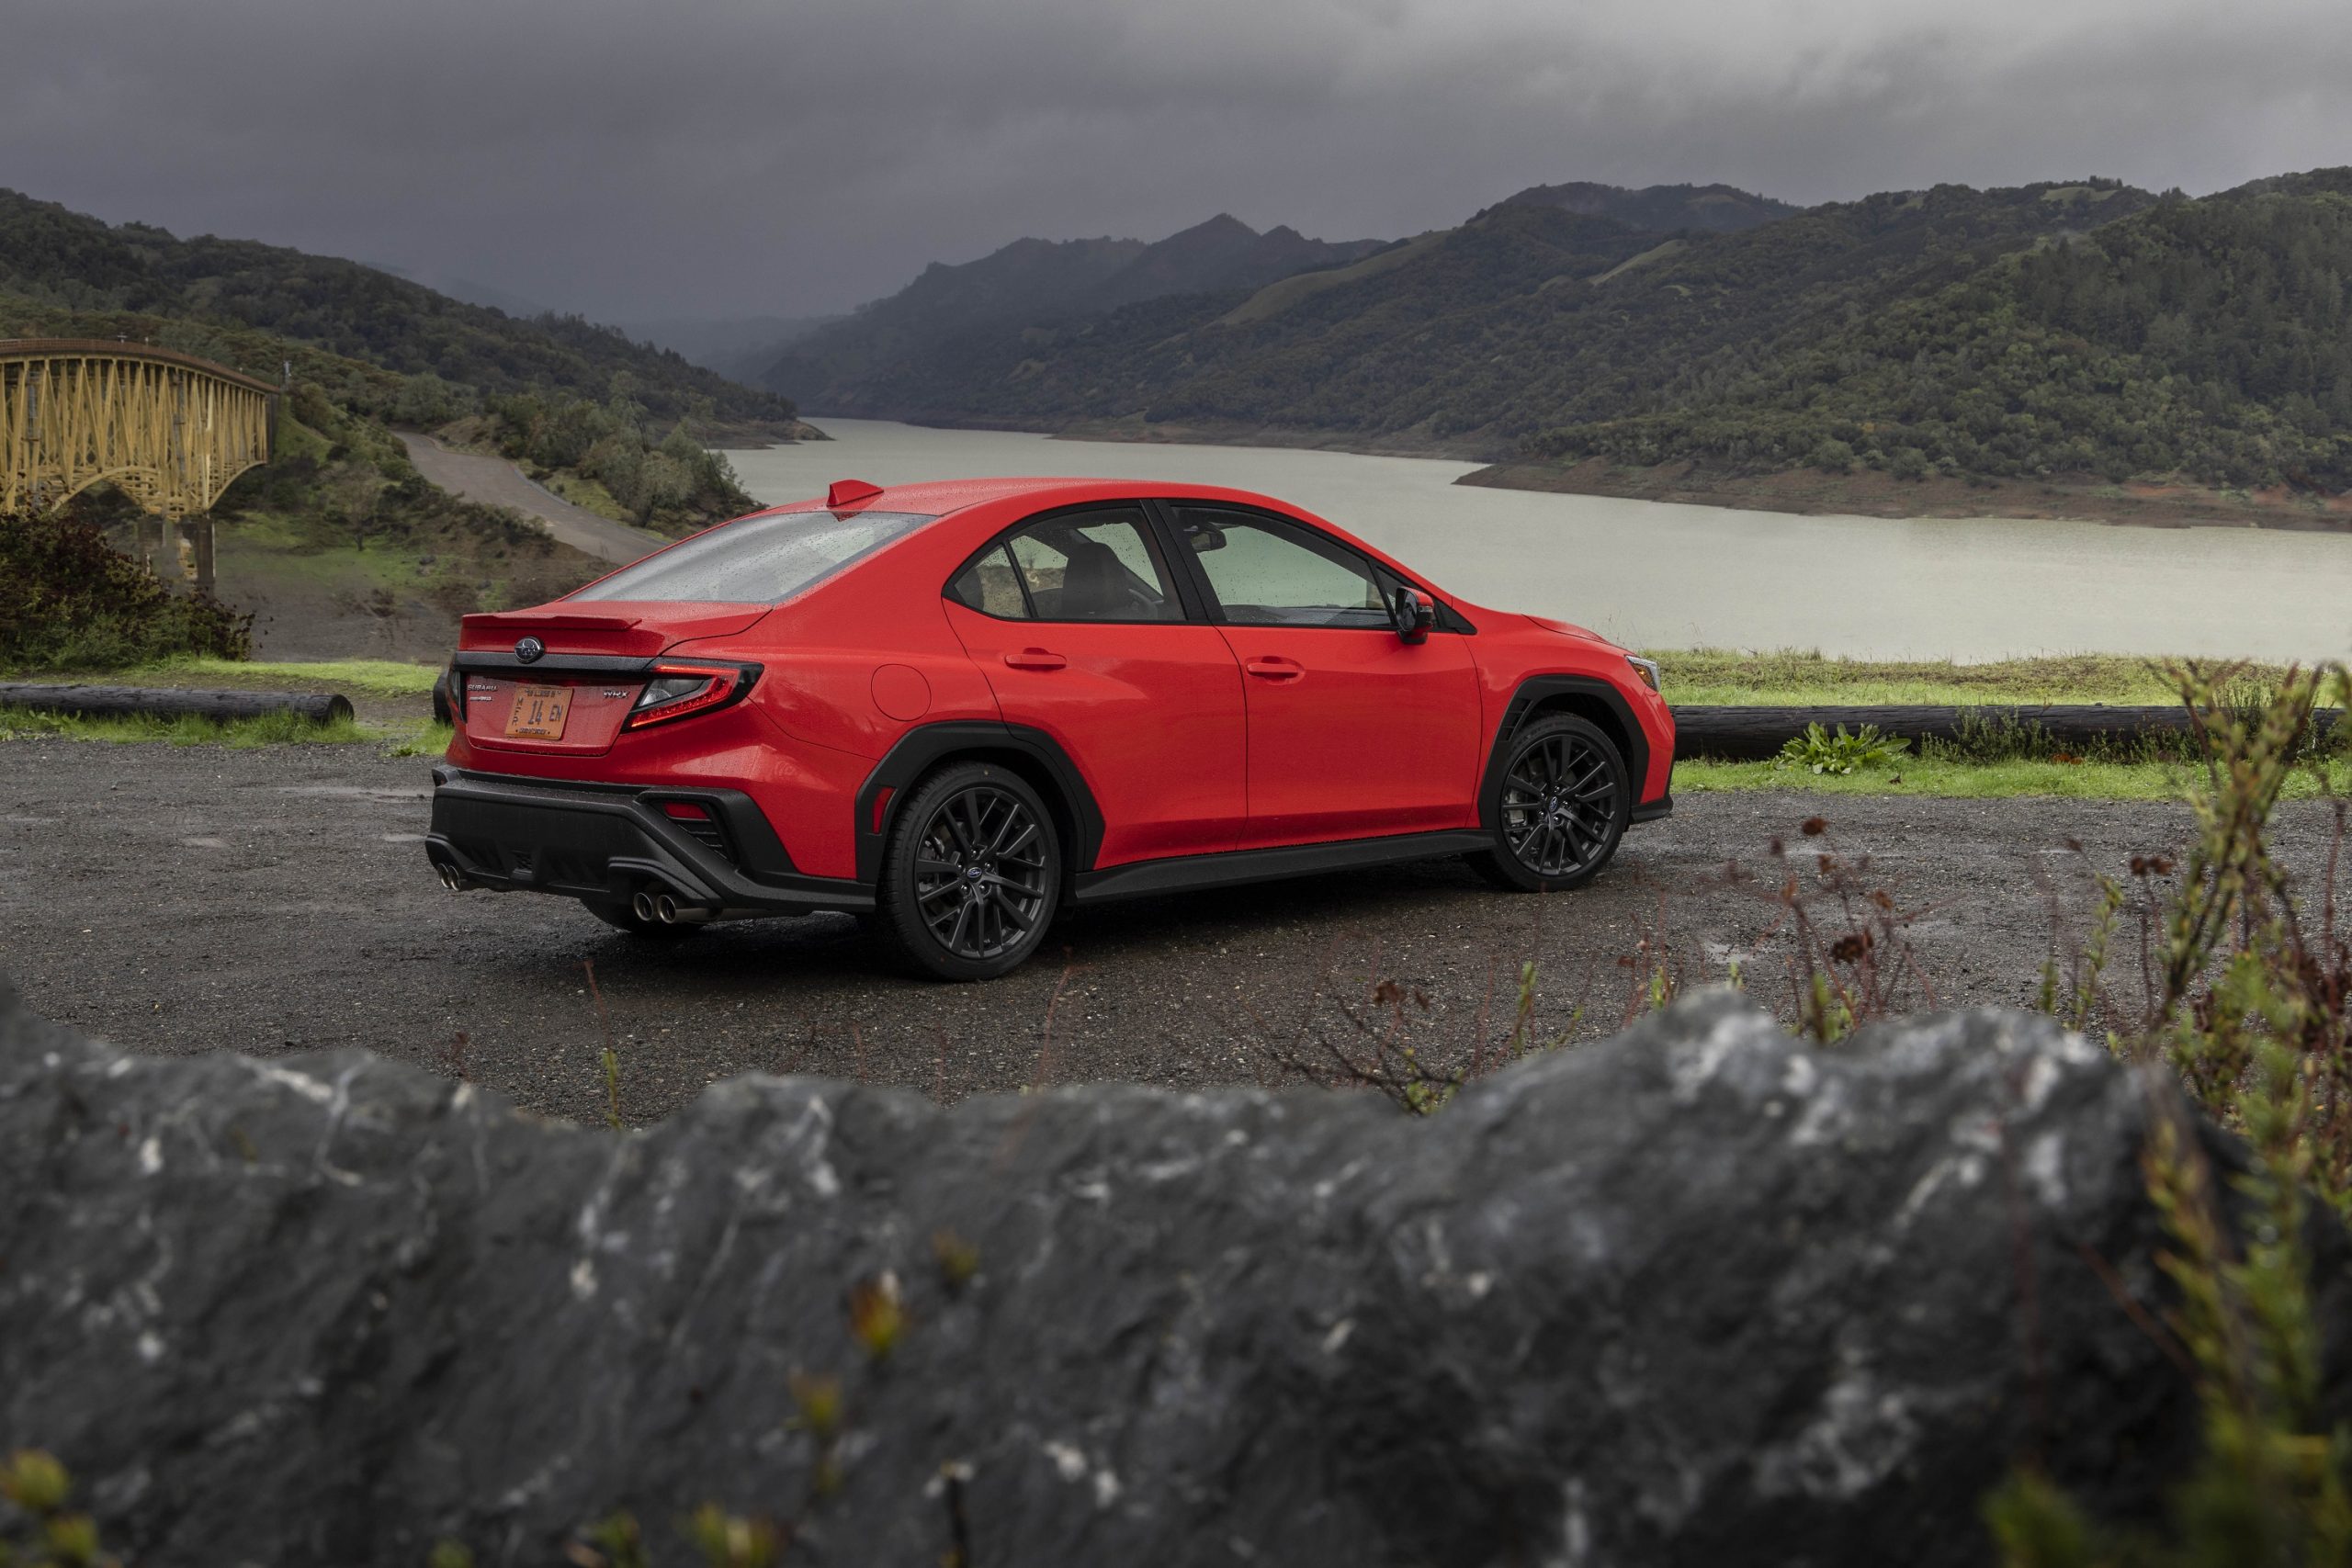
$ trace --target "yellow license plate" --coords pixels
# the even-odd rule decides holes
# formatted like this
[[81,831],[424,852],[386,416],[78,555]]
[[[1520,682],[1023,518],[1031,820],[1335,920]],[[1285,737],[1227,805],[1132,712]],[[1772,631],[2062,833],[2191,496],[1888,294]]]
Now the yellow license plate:
[[520,685],[504,732],[506,738],[557,740],[562,739],[569,705],[569,688],[558,685]]

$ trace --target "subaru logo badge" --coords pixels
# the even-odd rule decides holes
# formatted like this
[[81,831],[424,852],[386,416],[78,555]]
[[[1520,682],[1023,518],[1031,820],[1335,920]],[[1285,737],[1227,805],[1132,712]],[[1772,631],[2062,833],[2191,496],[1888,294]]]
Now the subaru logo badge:
[[544,643],[537,637],[527,636],[516,641],[514,651],[518,660],[526,663],[536,662],[546,652]]

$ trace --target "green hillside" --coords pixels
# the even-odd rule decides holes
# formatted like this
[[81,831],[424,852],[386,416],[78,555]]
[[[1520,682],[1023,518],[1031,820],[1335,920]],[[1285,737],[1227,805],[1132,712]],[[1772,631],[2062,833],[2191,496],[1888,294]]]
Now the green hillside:
[[1322,242],[1281,226],[1261,233],[1223,213],[1156,243],[1104,238],[1071,241],[1018,240],[970,264],[931,265],[904,289],[793,342],[760,378],[762,384],[830,413],[904,415],[933,376],[967,363],[975,343],[981,361],[1016,348],[1033,333],[1053,336],[1130,306],[1258,288],[1310,269],[1345,265],[1381,248],[1377,241]]
[[1785,335],[1767,355],[1694,367],[1624,413],[1577,406],[1528,444],[1531,454],[1566,459],[1597,456],[1641,465],[1688,459],[1723,467],[1871,466],[1899,475],[2179,477],[2212,485],[2346,490],[2352,478],[2352,169],[2270,179],[2199,200],[2172,196],[2082,235],[1990,261],[1962,279],[1853,319]]
[[1685,231],[1736,231],[1796,214],[1800,208],[1721,184],[1702,186],[1685,184],[1634,189],[1589,182],[1572,183],[1531,186],[1505,199],[1508,204],[1552,206],[1581,215],[1611,218],[1637,229],[1667,232]]
[[[1778,218],[1751,204],[1739,229],[1658,231],[1523,193],[1462,225],[1340,266],[1285,278],[1256,290],[1169,296],[1087,319],[982,325],[933,340],[922,352],[867,367],[864,409],[919,419],[1055,425],[1111,420],[1428,446],[1471,456],[1505,457],[1566,428],[1660,412],[1858,323],[1969,278],[2000,256],[2050,243],[2146,208],[2155,198],[2108,181],[1983,191],[1952,186],[1825,206]],[[1715,187],[1666,187],[1671,198],[1623,192],[1619,210],[1665,212],[1678,221]]]
[[[605,513],[677,536],[754,508],[707,441],[797,434],[791,404],[576,321],[515,321],[364,266],[242,242],[183,241],[135,224],[116,228],[0,191],[0,337],[118,338],[188,352],[290,387],[279,408],[276,457],[239,478],[217,502],[220,596],[254,612],[253,646],[266,657],[435,653],[446,647],[457,616],[474,609],[549,599],[605,569],[515,513],[456,500],[417,473],[393,427],[441,430],[446,439],[509,456]],[[75,497],[62,518],[14,520],[31,558],[77,558],[97,547],[74,527],[89,524],[119,543],[130,538],[134,508],[103,483]],[[131,634],[75,629],[70,616],[25,628],[3,656],[16,667],[64,667],[87,660]]]
[[[461,302],[374,267],[252,242],[204,237],[183,239],[145,224],[113,225],[0,188],[0,333],[19,333],[32,322],[125,316],[164,318],[235,341],[237,329],[254,329],[403,376],[434,376],[487,396],[542,389],[603,402],[624,377],[623,389],[660,420],[689,417],[745,433],[788,434],[796,412],[788,400],[726,379],[681,357],[571,316],[515,320],[494,309]],[[277,380],[278,366],[273,361],[237,367]]]

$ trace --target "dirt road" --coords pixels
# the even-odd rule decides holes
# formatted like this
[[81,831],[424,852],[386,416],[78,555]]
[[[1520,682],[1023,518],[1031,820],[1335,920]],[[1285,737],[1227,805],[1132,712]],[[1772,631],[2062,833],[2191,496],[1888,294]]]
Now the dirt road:
[[[1339,1001],[1361,1002],[1381,977],[1426,993],[1427,1011],[1408,1001],[1416,1035],[1438,1051],[1468,1052],[1483,1008],[1490,1041],[1505,1031],[1522,960],[1539,962],[1538,1028],[1605,1033],[1624,1015],[1628,956],[1664,911],[1670,962],[1690,982],[1714,980],[1743,952],[1751,989],[1779,998],[1787,987],[1776,950],[1753,951],[1771,909],[1718,879],[1726,860],[1759,866],[1775,834],[1811,852],[1797,826],[1824,810],[1841,850],[1864,852],[1905,906],[1933,906],[1917,937],[1921,962],[1947,1001],[2017,1002],[2033,985],[2052,929],[2038,879],[2068,872],[2072,835],[2105,867],[2186,835],[2185,811],[2119,802],[1846,800],[1787,794],[1687,796],[1672,818],[1634,830],[1613,870],[1584,893],[1542,900],[1495,893],[1455,863],[1123,905],[1074,918],[1057,938],[1068,951],[991,985],[948,987],[897,976],[854,921],[831,916],[720,927],[671,944],[648,945],[611,931],[572,904],[532,895],[447,894],[425,869],[428,764],[353,746],[228,750],[45,740],[0,742],[0,967],[41,1011],[141,1050],[179,1053],[230,1047],[260,1055],[352,1043],[472,1077],[540,1111],[601,1115],[600,1032],[582,966],[593,961],[622,1058],[623,1113],[636,1121],[665,1115],[715,1077],[753,1069],[865,1077],[948,1097],[1043,1081],[1129,1079],[1182,1086],[1277,1080],[1265,1043],[1295,1039],[1301,1024],[1344,1029]],[[2281,839],[2291,863],[2317,865],[2328,834],[2324,808],[2287,811]]]
[[451,493],[480,503],[508,506],[543,522],[555,539],[614,564],[627,564],[672,541],[660,535],[611,521],[557,496],[534,482],[512,463],[499,457],[453,451],[426,434],[400,433],[413,462],[428,481]]

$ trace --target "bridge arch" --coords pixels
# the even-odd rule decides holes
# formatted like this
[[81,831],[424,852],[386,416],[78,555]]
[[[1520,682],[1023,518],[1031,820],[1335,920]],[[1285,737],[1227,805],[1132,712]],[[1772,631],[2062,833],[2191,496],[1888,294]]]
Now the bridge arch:
[[237,476],[271,458],[277,389],[221,365],[170,350],[106,339],[0,340],[0,513],[51,511],[95,482],[112,481],[145,511],[173,521],[208,511]]

